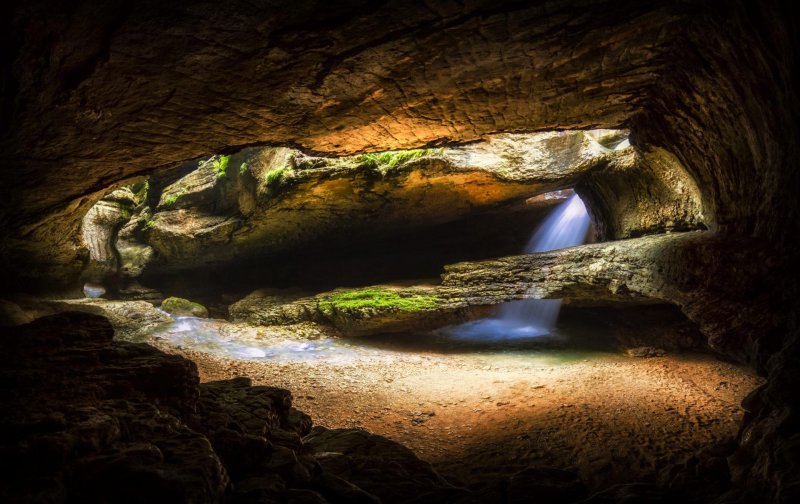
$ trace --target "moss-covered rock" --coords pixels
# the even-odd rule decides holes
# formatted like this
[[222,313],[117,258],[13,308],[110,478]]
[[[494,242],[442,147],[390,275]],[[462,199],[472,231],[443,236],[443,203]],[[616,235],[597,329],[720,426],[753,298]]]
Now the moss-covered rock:
[[337,293],[329,296],[320,303],[320,308],[324,311],[366,310],[417,311],[435,309],[440,305],[440,299],[434,295],[423,294],[412,292],[376,287],[367,288]]
[[279,301],[273,292],[257,291],[230,307],[230,314],[234,320],[260,325],[272,326],[312,322],[334,327],[342,336],[355,337],[376,334],[427,330],[468,320],[487,314],[486,308],[449,303],[437,296],[437,287],[431,286],[402,287],[387,285],[352,289],[340,289],[315,295]]
[[[670,304],[683,305],[694,299],[694,294],[673,287],[668,277],[677,273],[668,271],[664,258],[712,241],[713,233],[692,232],[652,236],[574,247],[552,251],[446,265],[440,285],[401,286],[383,285],[352,289],[340,289],[311,296],[282,298],[271,291],[258,291],[229,307],[233,320],[267,326],[312,322],[334,326],[343,336],[364,336],[373,334],[429,330],[490,315],[496,305],[510,301],[533,298],[562,299],[574,306],[614,306]],[[697,320],[710,335],[714,328],[704,326],[700,316]]]
[[207,318],[208,316],[208,310],[201,304],[177,297],[169,297],[162,302],[161,309],[175,316],[189,316]]
[[[212,157],[176,179],[167,179],[141,241],[155,251],[145,268],[130,268],[130,272],[142,272],[156,275],[256,259],[265,260],[315,243],[342,244],[354,239],[375,240],[383,236],[442,225],[519,202],[540,193],[572,186],[587,172],[631,160],[630,148],[617,151],[605,148],[582,131],[495,135],[483,142],[456,147],[379,152],[338,158],[309,156],[291,148],[247,148],[229,156]],[[227,159],[224,177],[220,175],[221,159]]]

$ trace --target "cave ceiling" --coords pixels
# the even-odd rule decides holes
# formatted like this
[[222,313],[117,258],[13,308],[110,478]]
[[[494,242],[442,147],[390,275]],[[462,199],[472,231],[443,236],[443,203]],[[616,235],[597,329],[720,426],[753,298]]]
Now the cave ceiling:
[[187,1],[167,4],[154,3],[55,6],[34,2],[19,8],[11,22],[12,50],[4,108],[2,150],[17,168],[3,182],[20,188],[17,207],[25,206],[24,224],[36,225],[35,211],[51,212],[133,175],[223,150],[253,144],[297,145],[307,150],[335,154],[414,147],[434,143],[472,141],[492,132],[621,126],[637,111],[660,72],[661,57],[680,28],[681,13],[667,2],[469,2],[342,2],[335,8],[321,1],[210,3]]

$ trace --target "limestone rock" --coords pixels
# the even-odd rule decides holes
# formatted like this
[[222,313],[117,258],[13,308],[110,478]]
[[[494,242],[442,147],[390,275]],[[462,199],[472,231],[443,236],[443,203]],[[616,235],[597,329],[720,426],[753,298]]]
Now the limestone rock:
[[645,152],[635,149],[629,161],[610,164],[607,168],[586,174],[578,184],[577,189],[593,219],[598,237],[603,240],[622,239],[657,233],[705,229],[706,218],[699,187],[685,167],[671,153],[659,148]]
[[[142,247],[151,247],[156,253],[145,268],[151,275],[256,258],[267,262],[271,255],[296,250],[311,242],[339,242],[367,236],[376,237],[450,222],[543,192],[573,186],[582,175],[630,157],[630,152],[607,150],[583,132],[552,132],[521,135],[495,135],[485,142],[459,147],[392,152],[341,158],[312,157],[290,149],[249,148],[228,156],[216,156],[200,163],[199,167],[164,188],[140,242]],[[225,175],[219,174],[224,159]]]
[[650,346],[642,346],[640,347],[630,348],[626,350],[626,355],[632,357],[647,358],[656,357],[660,357],[666,355],[666,351],[662,349]]
[[82,299],[80,300],[59,300],[45,303],[57,311],[80,311],[105,316],[109,321],[114,329],[115,337],[122,340],[136,342],[145,341],[150,334],[159,327],[175,322],[170,316],[155,308],[150,303],[143,301],[123,301]]
[[133,227],[139,227],[139,221],[133,221],[123,227],[117,240],[114,245],[119,253],[121,264],[120,271],[123,276],[130,278],[135,278],[140,276],[148,264],[153,260],[155,252],[152,247],[134,238],[132,232],[125,230],[130,225]]
[[[193,1],[172,10],[158,5],[122,14],[116,9],[78,4],[60,8],[36,3],[11,11],[9,33],[37,35],[20,41],[9,54],[16,84],[8,102],[21,104],[9,109],[9,136],[3,142],[3,153],[18,168],[14,176],[4,177],[2,186],[20,188],[2,221],[36,231],[17,251],[32,253],[66,269],[78,217],[102,196],[95,181],[103,179],[106,186],[142,173],[143,168],[171,166],[237,145],[301,145],[312,151],[342,154],[422,146],[433,142],[474,141],[491,132],[620,126],[641,108],[664,67],[666,58],[693,11],[663,2],[633,7],[607,1],[573,10],[566,2],[547,10],[538,5],[500,7],[487,0],[466,4],[448,4],[432,10],[404,4],[382,5],[366,12],[360,3],[334,9],[319,0],[309,0],[283,10],[234,4],[225,13]],[[65,57],[47,63],[36,55],[45,47]],[[152,37],[135,35],[150,28],[168,36]],[[34,243],[49,240],[50,257]],[[44,191],[26,189],[34,178]],[[75,23],[46,23],[50,16]],[[186,44],[188,32],[203,42]],[[277,41],[265,50],[265,37]],[[303,20],[317,19],[312,27]]]
[[164,311],[176,316],[188,316],[204,318],[208,318],[208,310],[201,304],[177,297],[169,297],[162,302],[161,307]]
[[694,242],[703,240],[704,236],[701,232],[653,236],[573,247],[564,249],[509,257],[479,262],[467,262],[447,266],[442,277],[441,294],[454,303],[481,304],[496,304],[514,299],[549,298],[562,298],[585,305],[617,303],[626,304],[656,304],[664,302],[681,303],[684,299],[682,292],[670,288],[655,260],[669,248],[682,248]]
[[437,296],[437,288],[429,286],[402,287],[385,285],[356,289],[339,289],[282,303],[273,296],[264,296],[262,291],[257,291],[230,307],[229,311],[233,320],[258,325],[274,326],[311,322],[333,326],[344,336],[361,336],[373,334],[416,331],[421,331],[458,323],[487,314],[483,307],[473,307],[466,304],[449,306]]
[[[745,251],[756,244],[723,240],[710,232],[689,232],[653,236],[573,247],[559,250],[450,265],[445,267],[441,285],[406,287],[380,286],[358,289],[341,289],[283,303],[255,294],[229,307],[233,319],[257,325],[281,325],[307,321],[333,325],[347,335],[360,335],[409,330],[427,330],[488,315],[492,306],[513,300],[537,298],[560,298],[575,306],[610,306],[674,304],[680,306],[689,319],[696,323],[712,347],[742,360],[748,359],[741,351],[766,336],[776,320],[764,316],[764,304],[752,304],[751,292],[754,284],[760,283],[759,271],[751,268],[748,274],[740,276],[735,290],[694,289],[687,287],[707,278],[715,282],[723,282],[713,272],[722,265],[716,261],[722,251]],[[671,338],[660,338],[679,349],[696,347],[696,328],[688,328]],[[396,298],[422,301],[418,309],[404,309],[391,303],[381,307],[381,298],[371,291],[386,291]],[[687,253],[701,259],[691,261],[692,268],[682,267]],[[622,345],[638,345],[637,341],[623,338]],[[705,249],[717,252],[696,256],[697,251]],[[336,299],[344,295],[343,303],[337,307]],[[719,296],[726,296],[729,301],[721,304]],[[653,338],[640,343],[651,344],[659,338]],[[736,258],[728,255],[728,265]]]
[[[0,498],[7,502],[30,501],[77,501],[158,500],[166,498],[175,501],[192,500],[210,502],[222,499],[228,484],[224,469],[205,437],[188,428],[178,417],[191,409],[196,398],[197,370],[191,362],[158,352],[148,346],[126,343],[112,343],[113,328],[102,316],[80,313],[67,313],[43,318],[25,326],[6,330],[0,339],[3,378],[0,393],[2,403],[3,457],[4,484],[0,486]],[[49,367],[55,357],[60,363],[58,374],[53,374]],[[76,353],[87,357],[79,359],[67,358]]]
[[388,332],[421,331],[458,323],[489,315],[493,306],[509,301],[531,298],[565,298],[574,305],[641,305],[684,302],[684,298],[676,291],[664,288],[665,281],[656,270],[647,266],[667,247],[680,247],[701,237],[696,233],[649,237],[568,248],[556,251],[507,257],[486,261],[462,263],[446,266],[441,285],[405,287],[387,285],[353,289],[340,289],[311,296],[284,300],[258,290],[229,308],[232,319],[258,325],[282,325],[301,322],[313,322],[333,325],[347,337]]
[[130,219],[131,205],[114,199],[103,199],[90,209],[83,219],[82,238],[88,249],[90,257],[90,262],[88,268],[84,273],[84,279],[101,282],[116,275],[120,266],[119,256],[115,247],[116,236],[120,227]]

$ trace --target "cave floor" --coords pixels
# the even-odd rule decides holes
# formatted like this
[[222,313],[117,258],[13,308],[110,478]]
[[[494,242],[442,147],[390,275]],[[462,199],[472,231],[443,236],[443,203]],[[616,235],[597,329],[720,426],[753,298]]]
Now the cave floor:
[[393,352],[391,359],[361,359],[348,362],[275,362],[224,358],[197,351],[171,349],[197,362],[203,382],[248,375],[254,383],[291,389],[297,407],[311,416],[315,424],[333,428],[362,428],[405,444],[455,483],[487,484],[527,467],[554,467],[576,470],[589,485],[598,487],[619,482],[654,479],[658,469],[712,443],[735,436],[743,414],[739,402],[762,381],[751,370],[703,353],[674,354],[653,358],[634,358],[611,352],[547,350],[520,352],[465,351],[440,353],[429,349]]

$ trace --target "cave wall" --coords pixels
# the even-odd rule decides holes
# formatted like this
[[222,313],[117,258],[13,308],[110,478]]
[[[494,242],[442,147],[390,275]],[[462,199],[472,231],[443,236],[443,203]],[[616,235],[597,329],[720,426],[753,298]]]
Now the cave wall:
[[[630,126],[633,145],[642,150],[662,149],[675,155],[696,182],[702,196],[703,211],[717,233],[720,245],[686,252],[672,259],[672,267],[700,259],[710,265],[705,274],[685,276],[679,287],[697,292],[697,299],[713,299],[718,309],[704,311],[702,301],[682,307],[692,318],[717,327],[719,337],[770,377],[768,385],[753,396],[732,470],[745,489],[763,500],[788,503],[800,493],[793,451],[800,443],[797,437],[798,333],[797,235],[800,213],[795,195],[798,185],[797,21],[786,2],[601,2],[500,3],[486,1],[421,7],[413,2],[372,3],[352,1],[334,11],[312,1],[257,6],[243,2],[217,4],[143,2],[134,6],[32,3],[11,9],[4,20],[1,154],[9,167],[0,176],[7,196],[1,213],[3,265],[13,289],[38,278],[62,279],[79,270],[83,259],[75,244],[80,218],[109,186],[136,175],[228,148],[252,143],[299,144],[310,149],[339,154],[451,141],[470,141],[496,131]],[[745,327],[732,307],[749,301],[751,322]]]
[[582,177],[576,188],[585,203],[595,225],[599,240],[625,239],[650,234],[701,229],[707,228],[706,217],[699,188],[693,178],[673,155],[662,149],[653,149],[646,152],[636,150],[631,154],[633,161],[626,163],[617,163],[589,173]]
[[[740,448],[729,461],[734,479],[753,501],[788,502],[800,498],[796,453],[800,444],[796,391],[800,383],[800,326],[798,320],[797,244],[800,206],[795,195],[800,183],[798,169],[798,108],[797,88],[798,22],[783,2],[765,1],[719,5],[713,3],[687,27],[686,33],[677,43],[663,79],[653,87],[649,105],[631,124],[633,144],[660,147],[674,154],[691,173],[702,193],[704,206],[722,237],[737,237],[735,247],[724,246],[688,251],[684,261],[703,259],[709,266],[706,275],[697,275],[683,287],[711,294],[685,310],[694,318],[714,323],[722,334],[718,339],[742,352],[770,381],[751,395],[744,405],[748,412],[740,434]],[[739,302],[748,306],[744,314],[730,308]]]
[[49,287],[80,270],[87,259],[78,242],[80,218],[114,183],[188,160],[256,143],[292,145],[334,154],[416,147],[424,144],[477,140],[489,132],[618,126],[643,106],[649,86],[655,83],[687,6],[666,2],[605,1],[576,4],[570,1],[500,4],[487,0],[465,4],[349,1],[332,8],[317,0],[264,3],[236,1],[221,5],[194,0],[159,2],[58,3],[35,1],[10,7],[4,21],[2,136],[0,151],[13,170],[3,170],[0,179],[8,194],[0,214],[3,265],[18,278],[13,287]]

